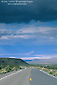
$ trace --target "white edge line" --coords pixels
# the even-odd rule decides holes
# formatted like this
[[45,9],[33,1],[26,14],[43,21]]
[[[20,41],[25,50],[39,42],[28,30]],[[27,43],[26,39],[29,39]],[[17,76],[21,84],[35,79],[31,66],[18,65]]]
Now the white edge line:
[[[20,70],[16,72],[6,76],[7,76],[0,78],[0,80],[4,79],[17,73],[23,71],[23,70]],[[25,70],[25,69],[24,69]]]
[[39,70],[42,72],[52,77],[57,79],[57,77],[49,74],[46,72],[42,70]]

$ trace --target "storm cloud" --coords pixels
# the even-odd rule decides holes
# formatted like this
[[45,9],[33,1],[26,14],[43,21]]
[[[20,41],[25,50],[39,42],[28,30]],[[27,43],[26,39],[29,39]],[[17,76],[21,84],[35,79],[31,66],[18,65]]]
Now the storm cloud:
[[57,0],[33,0],[33,3],[31,4],[26,5],[22,6],[21,5],[17,6],[8,6],[7,4],[0,2],[0,23],[15,23],[26,22],[26,23],[32,20],[40,21],[44,22],[42,21],[46,21],[57,20]]

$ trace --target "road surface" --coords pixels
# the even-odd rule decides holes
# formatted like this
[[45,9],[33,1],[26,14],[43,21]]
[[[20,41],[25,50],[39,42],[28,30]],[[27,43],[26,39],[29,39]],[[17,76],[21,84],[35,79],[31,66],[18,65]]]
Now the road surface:
[[32,78],[32,82],[31,80],[30,85],[57,85],[57,79],[50,76],[42,72],[37,69],[33,69],[31,70],[31,74],[30,78]]
[[29,80],[30,74],[29,76],[30,72],[30,69],[28,68],[29,69],[25,69],[22,71],[18,71],[11,74],[13,75],[9,74],[9,76],[7,75],[6,77],[0,78],[0,85],[29,85]]
[[[27,68],[28,69],[22,70],[22,71],[17,71],[17,72],[9,73],[9,74],[5,74],[5,76],[4,77],[0,76],[0,85],[57,85],[57,79],[50,76],[38,70],[38,69],[34,69],[34,68],[32,69],[32,68]],[[6,75],[7,75],[7,76]],[[6,77],[5,76],[6,76]],[[1,77],[2,77],[2,78]],[[31,79],[31,80],[30,80]]]

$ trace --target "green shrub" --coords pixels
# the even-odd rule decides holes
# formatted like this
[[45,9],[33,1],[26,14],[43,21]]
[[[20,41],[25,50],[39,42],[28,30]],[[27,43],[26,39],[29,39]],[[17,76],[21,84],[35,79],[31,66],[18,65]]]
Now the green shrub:
[[53,74],[51,71],[50,74]]
[[55,74],[54,75],[55,77]]
[[10,72],[11,71],[11,67],[6,67],[5,70],[6,68],[6,72]]

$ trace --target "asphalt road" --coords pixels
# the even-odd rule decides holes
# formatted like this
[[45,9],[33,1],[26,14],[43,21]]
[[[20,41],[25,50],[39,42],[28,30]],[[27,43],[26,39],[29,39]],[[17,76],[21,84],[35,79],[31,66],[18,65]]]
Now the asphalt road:
[[[32,68],[34,69],[28,68],[27,69],[20,71],[14,72],[7,74],[6,74],[2,76],[0,74],[0,85],[57,85],[57,79],[50,76],[42,72],[37,69]],[[31,80],[30,81],[30,79],[31,79]]]
[[29,76],[30,72],[30,69],[29,68],[22,71],[18,71],[8,75],[8,73],[6,77],[4,77],[0,78],[0,85],[29,85],[29,80],[30,74]]
[[30,85],[57,85],[57,79],[50,76],[42,72],[37,69],[33,69],[32,68],[30,77],[32,80],[30,83]]

